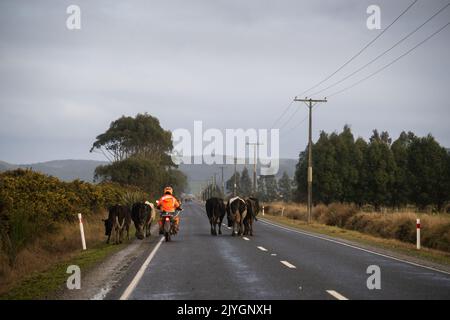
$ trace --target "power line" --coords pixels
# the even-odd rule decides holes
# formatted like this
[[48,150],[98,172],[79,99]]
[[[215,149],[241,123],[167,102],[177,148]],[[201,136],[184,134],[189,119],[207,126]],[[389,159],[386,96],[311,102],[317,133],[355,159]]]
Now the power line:
[[[288,129],[281,134],[280,137],[282,137],[286,136],[286,135],[302,125],[308,118],[308,114],[293,126]],[[317,105],[313,105],[313,110],[319,107],[321,105],[319,104],[315,104]]]
[[293,126],[285,131],[283,131],[281,135],[280,136],[280,137],[284,137],[285,136],[289,133],[291,132],[305,122],[308,117],[308,115],[305,116],[305,117],[301,119],[301,121],[297,123]]
[[[298,113],[299,109],[300,108],[296,108],[294,112],[280,127],[280,128],[284,128],[288,123],[292,121],[293,118],[294,120],[294,116]],[[295,101],[294,99],[293,102]]]
[[448,23],[430,35],[422,41],[389,63],[371,74],[364,78],[347,87],[332,94],[327,97],[331,97],[339,94],[350,89],[367,80],[386,69],[393,64],[410,53],[414,50],[439,33],[447,27],[450,23],[449,21]]
[[400,15],[379,34],[372,40],[366,45],[357,53],[348,60],[336,70],[324,79],[319,82],[310,88],[306,90],[299,94],[299,96],[303,96],[306,92],[308,92],[313,89],[314,89],[328,80],[336,74],[346,66],[360,55],[388,30],[391,26],[395,24],[406,12],[410,10],[410,8],[419,0],[414,0]]
[[276,119],[271,127],[272,128],[274,128],[277,122],[282,119],[282,118],[287,112],[294,102],[292,99],[291,101],[284,110],[280,116]]
[[314,96],[327,90],[341,83],[356,74],[364,69],[393,49],[419,30],[449,6],[450,6],[450,3],[449,3],[443,7],[434,14],[419,26],[400,40],[388,49],[380,54],[376,57],[355,71],[345,77],[323,89],[320,90],[312,94]]

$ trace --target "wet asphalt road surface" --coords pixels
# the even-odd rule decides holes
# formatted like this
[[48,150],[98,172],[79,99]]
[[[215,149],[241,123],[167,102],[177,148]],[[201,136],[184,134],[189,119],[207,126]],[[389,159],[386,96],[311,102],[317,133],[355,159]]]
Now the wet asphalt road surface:
[[[168,243],[161,241],[161,236],[154,236],[149,244],[149,248],[128,272],[121,282],[106,298],[119,299],[135,278],[135,287],[127,292],[126,299],[181,299],[194,300],[249,299],[253,300],[268,299],[414,299],[450,299],[450,275],[448,274],[414,265],[343,244],[275,225],[261,219],[254,224],[254,237],[232,237],[230,229],[223,225],[222,234],[216,237],[210,235],[209,223],[203,206],[196,202],[184,203],[180,232]],[[379,267],[381,289],[368,289],[367,280],[371,275],[366,272],[369,266]],[[143,269],[142,264],[147,260],[151,251],[153,254],[147,266]],[[136,282],[136,275],[140,269],[142,274]]]

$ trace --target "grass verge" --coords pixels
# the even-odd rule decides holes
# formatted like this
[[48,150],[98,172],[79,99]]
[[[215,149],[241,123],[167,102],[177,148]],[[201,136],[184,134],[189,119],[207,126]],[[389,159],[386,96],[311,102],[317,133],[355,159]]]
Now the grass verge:
[[270,221],[283,225],[297,229],[324,235],[349,241],[372,247],[390,251],[393,255],[397,254],[418,259],[429,262],[436,263],[445,267],[450,267],[450,253],[427,248],[422,248],[421,250],[417,250],[415,245],[403,242],[393,239],[389,239],[381,238],[365,234],[357,231],[349,230],[333,226],[328,226],[314,222],[308,225],[306,222],[299,220],[294,220],[286,217],[276,216],[267,214],[263,217]]
[[99,244],[95,247],[74,255],[70,258],[54,265],[42,272],[34,272],[22,280],[6,293],[0,296],[0,300],[31,300],[56,299],[55,293],[66,283],[67,279],[70,275],[66,273],[67,267],[71,265],[76,265],[80,267],[82,274],[103,260],[110,255],[123,249],[127,245],[126,240],[123,244],[117,245],[109,245],[105,243]]

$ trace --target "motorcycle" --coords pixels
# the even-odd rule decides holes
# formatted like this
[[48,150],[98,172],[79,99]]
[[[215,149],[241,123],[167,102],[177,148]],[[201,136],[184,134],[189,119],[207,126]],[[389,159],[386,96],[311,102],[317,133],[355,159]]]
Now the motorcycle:
[[177,234],[177,231],[175,227],[175,219],[181,211],[182,210],[179,210],[175,212],[164,212],[164,210],[161,214],[161,218],[163,226],[163,231],[166,242],[170,242],[172,236]]

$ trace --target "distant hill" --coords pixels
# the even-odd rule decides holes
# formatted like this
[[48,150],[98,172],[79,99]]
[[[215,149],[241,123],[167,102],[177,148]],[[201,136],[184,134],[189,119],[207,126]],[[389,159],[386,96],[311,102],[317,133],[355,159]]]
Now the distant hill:
[[4,172],[3,171],[15,169],[18,166],[13,165],[3,161],[0,161],[0,172]]
[[11,170],[19,168],[30,168],[35,171],[57,177],[64,181],[70,181],[78,179],[88,182],[93,182],[94,172],[96,167],[107,163],[107,162],[91,160],[57,160],[53,161],[39,163],[18,165],[10,164],[6,162],[0,161],[0,171]]
[[[88,182],[93,182],[95,168],[101,165],[107,164],[107,162],[91,160],[56,160],[52,161],[39,163],[18,165],[0,161],[0,172],[8,170],[13,170],[19,168],[30,168],[35,171],[57,177],[64,181],[70,181],[78,179]],[[202,185],[217,172],[217,182],[220,186],[221,180],[221,165],[193,164],[181,164],[179,168],[188,178],[189,185],[192,192],[197,192]],[[277,176],[279,179],[285,170],[290,177],[294,177],[297,160],[293,159],[280,159],[280,166]],[[226,182],[233,174],[234,170],[234,164],[229,165],[224,165],[224,178]],[[247,165],[236,165],[239,172],[246,166],[252,176],[253,165],[246,161]],[[259,173],[259,165],[258,170]]]

